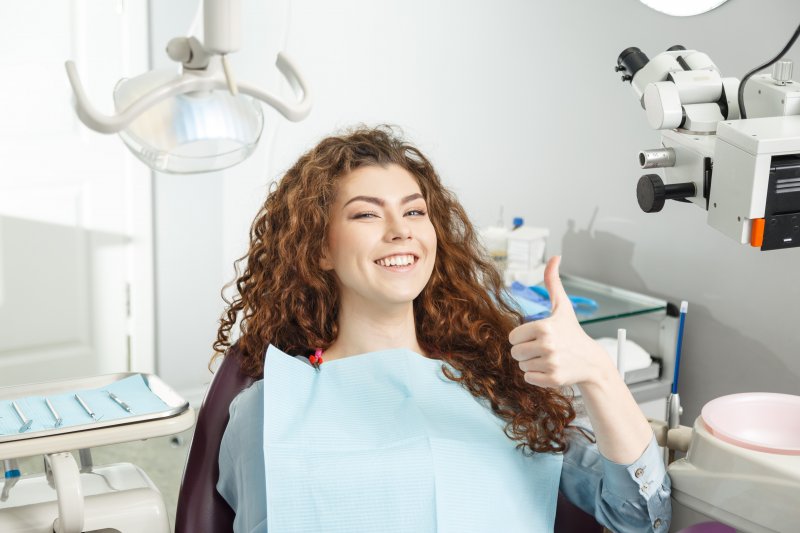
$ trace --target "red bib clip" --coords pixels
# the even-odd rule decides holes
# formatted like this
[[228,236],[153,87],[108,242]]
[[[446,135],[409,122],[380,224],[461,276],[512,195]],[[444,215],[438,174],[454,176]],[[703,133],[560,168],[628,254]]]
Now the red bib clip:
[[315,353],[309,356],[309,360],[311,364],[315,369],[320,370],[320,365],[324,362],[322,357],[323,351],[320,349],[316,349]]

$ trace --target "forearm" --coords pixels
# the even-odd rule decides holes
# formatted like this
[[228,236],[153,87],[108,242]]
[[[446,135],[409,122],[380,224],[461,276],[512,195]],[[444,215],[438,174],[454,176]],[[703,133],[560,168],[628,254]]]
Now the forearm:
[[620,464],[629,464],[638,459],[649,443],[652,437],[652,429],[620,375],[610,362],[601,366],[601,370],[591,381],[578,384],[583,400],[585,409],[594,429],[598,448],[605,458]]

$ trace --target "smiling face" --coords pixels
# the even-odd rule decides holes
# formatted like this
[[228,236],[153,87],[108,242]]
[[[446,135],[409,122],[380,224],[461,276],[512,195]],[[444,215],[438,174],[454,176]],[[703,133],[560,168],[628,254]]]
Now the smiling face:
[[339,179],[336,198],[331,208],[326,249],[320,262],[321,268],[335,272],[339,286],[342,305],[361,302],[369,307],[377,305],[393,306],[409,304],[418,296],[430,278],[434,266],[437,242],[435,230],[428,216],[427,207],[416,179],[406,170],[396,164],[385,167],[364,166]]

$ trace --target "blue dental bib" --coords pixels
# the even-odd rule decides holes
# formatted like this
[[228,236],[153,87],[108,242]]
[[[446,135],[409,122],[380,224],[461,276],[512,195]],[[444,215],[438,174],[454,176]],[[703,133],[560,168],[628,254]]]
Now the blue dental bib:
[[526,457],[503,432],[504,422],[461,386],[445,377],[441,369],[443,362],[426,358],[409,350],[386,350],[325,362],[319,371],[270,345],[264,364],[264,452],[267,486],[267,528],[269,532],[384,533],[407,532],[552,532],[563,456],[539,453]]

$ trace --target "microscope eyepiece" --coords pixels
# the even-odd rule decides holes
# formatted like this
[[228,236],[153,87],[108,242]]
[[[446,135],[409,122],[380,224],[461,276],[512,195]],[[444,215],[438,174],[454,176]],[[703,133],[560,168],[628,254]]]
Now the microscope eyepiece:
[[[617,61],[618,66],[623,66],[632,80],[634,75],[649,62],[648,58],[638,47],[630,47],[621,52]],[[627,82],[631,80],[623,80]]]

